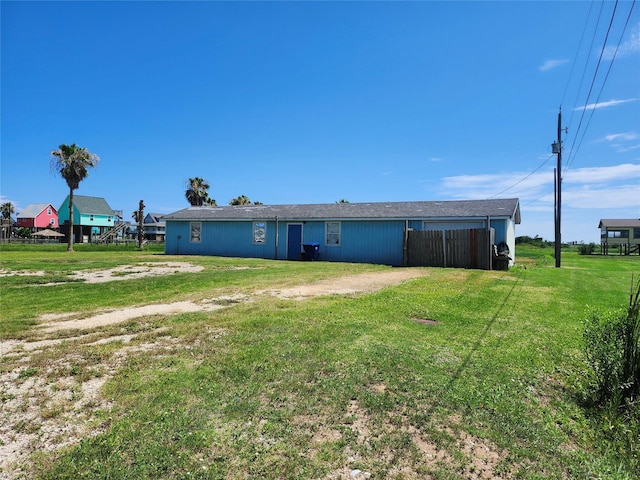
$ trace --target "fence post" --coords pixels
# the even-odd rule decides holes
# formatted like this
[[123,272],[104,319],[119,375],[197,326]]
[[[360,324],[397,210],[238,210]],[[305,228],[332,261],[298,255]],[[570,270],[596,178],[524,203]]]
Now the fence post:
[[446,268],[447,264],[446,258],[447,256],[446,234],[446,230],[442,230],[442,242],[443,262],[443,268]]

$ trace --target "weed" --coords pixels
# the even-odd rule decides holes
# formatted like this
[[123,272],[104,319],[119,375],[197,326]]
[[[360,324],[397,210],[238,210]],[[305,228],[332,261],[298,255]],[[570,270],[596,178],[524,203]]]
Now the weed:
[[38,373],[38,368],[29,367],[19,371],[17,378],[20,379],[26,379],[32,377]]

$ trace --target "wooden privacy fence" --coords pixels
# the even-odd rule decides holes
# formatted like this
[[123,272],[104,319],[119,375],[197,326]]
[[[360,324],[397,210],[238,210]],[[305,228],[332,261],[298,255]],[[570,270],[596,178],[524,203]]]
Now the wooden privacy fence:
[[491,269],[492,255],[492,247],[495,233],[493,229],[478,228],[479,229],[435,230],[424,231],[408,230],[406,238],[406,266],[426,266],[483,269]]

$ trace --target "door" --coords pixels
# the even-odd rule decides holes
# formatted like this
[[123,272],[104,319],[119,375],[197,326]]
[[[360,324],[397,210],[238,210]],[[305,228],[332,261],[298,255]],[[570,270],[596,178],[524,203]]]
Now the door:
[[287,260],[300,260],[300,255],[302,247],[302,224],[287,224]]

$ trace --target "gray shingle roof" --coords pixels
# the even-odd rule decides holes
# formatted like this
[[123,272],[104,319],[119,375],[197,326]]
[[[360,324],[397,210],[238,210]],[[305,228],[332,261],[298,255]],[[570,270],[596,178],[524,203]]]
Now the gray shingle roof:
[[164,215],[162,214],[153,213],[149,213],[145,216],[144,220],[144,224],[163,224],[164,226]]
[[34,203],[30,204],[18,214],[16,218],[35,218],[45,209],[52,204],[48,203]]
[[80,213],[87,214],[114,216],[114,212],[104,198],[98,197],[83,196],[74,194],[73,201],[74,206]]
[[626,228],[633,227],[640,227],[640,219],[601,219],[598,228],[605,228],[610,227],[615,228],[628,227]]
[[520,223],[519,199],[515,198],[507,199],[450,201],[379,202],[373,203],[342,203],[320,204],[278,205],[218,206],[189,207],[164,216],[164,220],[269,220],[277,216],[279,220],[370,219],[442,219],[504,217],[513,218],[516,224]]

